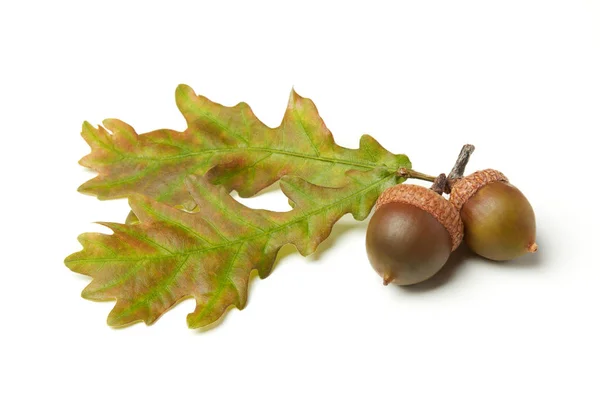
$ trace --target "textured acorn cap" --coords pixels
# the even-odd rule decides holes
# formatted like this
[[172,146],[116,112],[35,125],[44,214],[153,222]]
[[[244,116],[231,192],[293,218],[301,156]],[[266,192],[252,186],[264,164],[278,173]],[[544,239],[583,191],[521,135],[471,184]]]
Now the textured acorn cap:
[[398,202],[412,205],[431,214],[446,229],[450,236],[452,244],[452,251],[458,248],[463,238],[463,224],[459,213],[450,202],[435,192],[422,186],[409,184],[400,184],[387,189],[381,194],[376,203],[375,210],[384,205],[391,202]]
[[456,181],[452,187],[452,190],[450,196],[450,202],[456,209],[460,213],[463,206],[479,189],[488,184],[494,182],[509,182],[505,175],[498,171],[493,169],[487,169],[485,170],[477,171]]

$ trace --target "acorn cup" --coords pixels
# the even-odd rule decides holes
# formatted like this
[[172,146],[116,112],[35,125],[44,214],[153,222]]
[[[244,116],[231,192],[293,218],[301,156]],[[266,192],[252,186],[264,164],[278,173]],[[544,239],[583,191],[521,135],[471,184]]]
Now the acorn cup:
[[450,201],[459,213],[464,224],[465,242],[470,249],[479,255],[492,260],[501,261],[513,259],[525,254],[537,251],[535,214],[532,207],[527,199],[519,189],[509,183],[507,178],[501,172],[491,169],[486,169],[456,180],[452,185],[450,196]]
[[418,283],[430,278],[442,268],[451,254],[461,243],[463,236],[463,226],[459,213],[450,202],[434,191],[418,185],[400,184],[385,190],[376,202],[375,211],[368,225],[366,236],[366,247],[369,260],[376,272],[383,278],[384,284],[410,285]]

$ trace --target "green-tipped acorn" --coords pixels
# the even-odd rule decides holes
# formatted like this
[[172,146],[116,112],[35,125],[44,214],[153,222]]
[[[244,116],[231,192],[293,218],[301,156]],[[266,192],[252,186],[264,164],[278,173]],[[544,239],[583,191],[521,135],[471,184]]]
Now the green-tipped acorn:
[[474,252],[486,258],[498,261],[509,260],[531,252],[537,251],[535,214],[528,200],[519,189],[509,183],[507,178],[501,173],[495,170],[489,169],[476,172],[466,177],[457,180],[452,186],[450,201],[460,213],[465,229],[465,242]]
[[457,248],[463,238],[463,226],[458,212],[448,201],[434,191],[421,186],[401,184],[386,190],[378,199],[374,214],[368,226],[366,238],[366,245],[368,257],[372,266],[383,279],[385,285],[392,283],[399,285],[411,285],[428,279],[440,270],[447,260],[451,252]]

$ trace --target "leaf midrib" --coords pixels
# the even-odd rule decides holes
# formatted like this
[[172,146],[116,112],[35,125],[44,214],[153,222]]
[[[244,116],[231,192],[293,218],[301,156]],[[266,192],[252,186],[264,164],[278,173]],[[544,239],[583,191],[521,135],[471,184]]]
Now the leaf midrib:
[[370,163],[366,161],[357,161],[328,157],[318,156],[285,150],[262,147],[249,147],[241,146],[243,147],[203,149],[200,151],[183,154],[179,154],[161,158],[135,155],[127,155],[127,159],[133,161],[153,161],[160,162],[181,159],[198,156],[208,153],[222,153],[253,152],[267,152],[275,155],[279,155],[325,162],[359,167],[367,169],[374,169],[382,164],[379,162]]
[[[175,155],[163,158],[158,158],[143,156],[123,156],[122,160],[128,160],[134,162],[144,161],[157,162],[163,162],[208,154],[218,154],[246,152],[265,152],[274,155],[288,156],[305,160],[311,160],[342,165],[369,170],[382,166],[382,162],[376,162],[370,163],[363,161],[356,161],[340,159],[328,157],[320,157],[283,150],[278,150],[269,148],[255,147],[238,147],[236,148],[228,148],[204,149],[201,151],[184,154]],[[149,167],[136,172],[130,176],[112,181],[104,180],[101,188],[106,188],[113,187],[131,182],[135,182],[152,172],[160,170],[160,167]],[[183,173],[189,173],[196,170],[196,166],[193,166]],[[202,161],[202,166],[206,163]]]

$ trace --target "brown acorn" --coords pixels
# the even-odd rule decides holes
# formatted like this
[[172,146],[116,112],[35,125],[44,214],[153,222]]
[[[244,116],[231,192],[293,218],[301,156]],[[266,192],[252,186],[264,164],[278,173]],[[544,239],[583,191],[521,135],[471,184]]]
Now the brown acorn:
[[369,260],[374,269],[383,279],[385,284],[409,285],[421,282],[429,278],[439,271],[446,262],[451,252],[459,246],[463,237],[463,224],[457,211],[447,200],[432,190],[416,185],[401,184],[385,190],[377,201],[374,214],[369,223],[366,235],[366,247]]
[[509,183],[507,178],[501,173],[492,169],[486,169],[457,180],[452,186],[450,201],[459,212],[465,227],[465,242],[474,252],[486,258],[498,261],[509,260],[530,252],[537,252],[535,214],[529,202],[519,189]]

